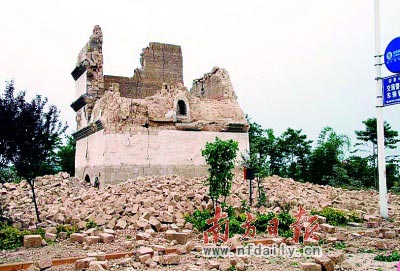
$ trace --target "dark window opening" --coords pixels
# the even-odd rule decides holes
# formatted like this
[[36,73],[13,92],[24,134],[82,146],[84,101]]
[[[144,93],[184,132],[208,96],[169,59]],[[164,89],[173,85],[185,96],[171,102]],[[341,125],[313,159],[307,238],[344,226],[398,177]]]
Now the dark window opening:
[[181,100],[179,100],[177,106],[177,111],[178,115],[185,116],[187,114],[187,110],[185,102]]
[[84,180],[86,181],[84,182],[90,183],[90,179],[89,175],[86,175]]

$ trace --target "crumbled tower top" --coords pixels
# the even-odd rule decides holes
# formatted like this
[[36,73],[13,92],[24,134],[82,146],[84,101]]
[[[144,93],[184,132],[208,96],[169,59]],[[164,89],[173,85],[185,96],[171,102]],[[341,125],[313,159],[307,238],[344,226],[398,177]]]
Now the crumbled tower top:
[[[95,123],[99,129],[103,129],[108,133],[134,133],[144,128],[161,129],[190,130],[194,131],[247,132],[249,127],[244,114],[236,100],[236,96],[227,71],[221,68],[214,67],[210,73],[206,73],[202,78],[194,80],[190,92],[183,86],[183,63],[181,46],[152,42],[142,51],[140,60],[142,68],[135,69],[133,77],[103,75],[102,32],[99,26],[95,26],[88,42],[79,54],[77,66],[72,74],[77,83],[77,100],[71,105],[77,113],[78,130],[82,130]],[[78,83],[80,80],[86,80],[86,84]]]

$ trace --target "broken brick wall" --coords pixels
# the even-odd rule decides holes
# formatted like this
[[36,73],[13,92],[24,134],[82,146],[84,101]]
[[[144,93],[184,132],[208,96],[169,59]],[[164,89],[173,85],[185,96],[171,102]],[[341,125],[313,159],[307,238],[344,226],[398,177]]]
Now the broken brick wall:
[[148,47],[144,48],[140,59],[142,67],[141,69],[135,69],[133,77],[128,77],[105,75],[104,77],[106,90],[113,90],[118,89],[122,98],[123,97],[138,99],[143,98],[157,94],[162,87],[164,83],[168,85],[183,83],[183,64],[181,46],[151,42]]
[[232,100],[237,98],[233,90],[233,87],[230,80],[228,72],[224,69],[218,67],[214,67],[211,72],[207,73],[201,78],[194,80],[191,90],[191,94],[200,98],[207,99],[215,99],[217,100],[228,99]]

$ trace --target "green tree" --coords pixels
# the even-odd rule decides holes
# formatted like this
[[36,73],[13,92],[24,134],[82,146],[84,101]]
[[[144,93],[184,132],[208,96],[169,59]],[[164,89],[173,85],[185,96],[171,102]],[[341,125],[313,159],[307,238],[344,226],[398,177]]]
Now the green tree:
[[205,157],[206,162],[208,165],[209,176],[207,180],[209,187],[209,195],[213,202],[214,209],[215,211],[216,204],[220,196],[224,196],[224,204],[226,201],[226,197],[229,196],[231,190],[233,175],[232,171],[235,165],[235,159],[237,154],[238,148],[238,142],[231,139],[229,140],[222,140],[217,137],[214,143],[207,142],[205,147],[202,151],[202,156]]
[[343,161],[342,167],[346,170],[349,177],[353,180],[350,184],[353,184],[353,186],[357,186],[357,185],[370,188],[374,186],[374,169],[366,158],[358,156],[352,156]]
[[367,159],[363,157],[357,156],[351,156],[341,162],[333,166],[332,174],[328,176],[324,176],[324,181],[333,186],[339,186],[349,188],[358,188],[367,187],[369,188],[374,186],[373,171],[374,170]]
[[[356,130],[355,133],[357,137],[357,140],[362,141],[354,145],[357,146],[363,146],[368,148],[370,153],[367,157],[372,165],[374,174],[373,175],[374,183],[376,189],[377,187],[377,146],[377,122],[376,118],[369,118],[362,122],[365,126],[365,130]],[[400,141],[398,132],[392,129],[390,124],[385,121],[384,124],[384,140],[385,148],[392,149],[396,149],[397,145]],[[398,182],[398,177],[399,173],[397,167],[395,166],[398,162],[397,156],[386,156],[387,163],[386,167],[387,175],[387,180],[388,184],[393,184]],[[367,151],[365,150],[357,150],[360,151]]]
[[279,171],[279,175],[283,177],[288,177],[304,181],[307,177],[309,161],[309,157],[311,154],[311,146],[312,140],[307,140],[307,136],[304,134],[302,134],[302,130],[296,130],[289,128],[277,139],[277,148],[279,151],[281,161],[280,163],[281,167]]
[[317,147],[313,151],[310,158],[310,176],[309,178],[312,182],[320,184],[328,184],[328,176],[334,176],[334,166],[339,166],[344,158],[345,150],[350,147],[350,141],[348,137],[342,134],[338,134],[330,127],[325,127],[320,134],[317,143]]
[[[365,126],[365,130],[356,130],[355,133],[357,137],[357,140],[362,141],[362,143],[357,143],[356,146],[362,145],[372,147],[372,153],[377,154],[375,150],[377,145],[377,122],[376,118],[369,118],[362,122]],[[385,148],[393,149],[397,149],[397,144],[400,140],[398,137],[398,132],[392,129],[389,123],[385,121],[384,124],[384,138]],[[365,145],[369,143],[371,145]]]
[[14,96],[14,84],[11,82],[7,84],[4,95],[0,96],[0,115],[7,126],[3,127],[8,131],[0,133],[0,163],[2,168],[13,165],[19,176],[25,179],[31,188],[37,219],[40,222],[39,212],[36,201],[35,188],[34,181],[36,176],[42,175],[48,165],[54,165],[55,150],[58,146],[60,142],[60,135],[64,132],[67,127],[62,125],[59,119],[59,112],[55,106],[48,106],[47,111],[45,107],[48,100],[38,95],[30,102],[25,100],[25,92],[21,92]]
[[258,167],[256,170],[259,174],[262,170],[262,172],[268,174],[278,174],[281,166],[281,157],[278,149],[277,148],[277,139],[272,129],[264,129],[258,124],[254,122],[253,123],[247,115],[247,119],[250,125],[249,132],[250,151],[249,158],[253,161],[257,161]]
[[58,151],[57,150],[58,163],[61,171],[70,173],[70,176],[74,176],[75,170],[75,161],[76,143],[75,139],[71,136],[69,136],[68,135],[66,144],[60,147]]

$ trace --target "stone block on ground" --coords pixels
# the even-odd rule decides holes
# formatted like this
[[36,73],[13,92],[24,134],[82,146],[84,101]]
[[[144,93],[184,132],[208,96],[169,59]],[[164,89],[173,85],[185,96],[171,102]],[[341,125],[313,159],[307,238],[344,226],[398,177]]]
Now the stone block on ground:
[[369,215],[365,215],[364,217],[364,221],[365,220],[368,222],[379,222],[379,218],[375,216]]
[[137,254],[135,255],[139,255],[139,256],[148,254],[153,255],[154,255],[154,250],[150,247],[142,246],[137,250]]
[[57,236],[58,235],[48,232],[45,233],[45,238],[53,242],[56,240]]
[[23,246],[26,248],[32,248],[41,247],[42,245],[42,239],[41,235],[25,235],[23,239]]
[[110,229],[104,229],[103,232],[109,234],[115,235],[116,233],[114,230]]
[[98,236],[88,236],[84,237],[84,243],[88,244],[86,245],[91,245],[99,243],[100,239],[100,237]]
[[208,265],[208,268],[211,269],[219,269],[220,263],[220,262],[215,260],[211,260]]
[[388,230],[390,231],[385,231],[384,236],[384,238],[389,239],[394,239],[396,236],[396,232],[394,231]]
[[78,230],[79,228],[81,230],[86,228],[86,222],[85,221],[81,221],[77,223]]
[[166,239],[171,241],[174,240],[179,244],[186,244],[190,234],[187,232],[177,232],[173,230],[167,230],[165,233],[165,237]]
[[43,259],[35,262],[34,265],[41,270],[45,270],[51,268],[52,266],[52,262],[51,258],[45,258],[47,259]]
[[89,258],[94,258],[98,261],[105,261],[105,259],[106,253],[102,252],[90,252],[85,255]]
[[132,249],[134,245],[132,241],[126,241],[122,243],[123,248],[128,249],[128,250]]
[[57,233],[57,228],[55,227],[49,227],[46,229],[46,233],[58,234]]
[[180,257],[179,255],[175,253],[170,253],[172,254],[163,255],[159,257],[159,260],[160,264],[165,265],[178,265],[180,262]]
[[98,236],[100,237],[100,241],[103,243],[110,243],[114,241],[114,235],[106,233],[99,233]]
[[115,229],[125,229],[127,227],[127,223],[126,220],[122,219],[119,219],[116,224],[115,227]]
[[70,241],[73,242],[83,243],[85,236],[84,234],[80,233],[72,233],[70,236]]
[[89,268],[90,262],[95,261],[96,261],[96,258],[91,257],[87,257],[87,258],[80,259],[75,262],[75,269],[76,271],[80,270],[84,270]]
[[154,251],[164,253],[166,251],[166,247],[161,245],[152,245],[150,246]]
[[143,264],[149,259],[151,259],[151,255],[149,254],[146,254],[138,256],[138,258],[139,262]]
[[320,224],[325,224],[326,222],[326,217],[318,215],[317,216],[317,222]]
[[222,271],[230,271],[232,266],[231,267],[230,263],[226,262],[222,262],[219,267],[219,270]]
[[144,241],[150,240],[151,236],[149,233],[139,232],[138,234],[137,232],[136,239],[137,240],[146,240]]
[[374,221],[370,222],[367,222],[367,227],[370,228],[378,228],[380,224],[378,223],[380,222]]
[[339,265],[343,263],[341,262],[343,262],[345,258],[345,254],[342,252],[331,252],[333,253],[329,253],[325,255],[333,261],[334,265]]
[[108,261],[99,261],[95,260],[97,261],[91,261],[89,264],[89,270],[107,270],[109,268],[109,264]]
[[40,269],[33,264],[26,270],[29,271],[40,271]]
[[358,233],[354,232],[350,234],[350,237],[353,239],[358,239],[362,238],[362,235]]
[[331,225],[324,223],[326,224],[320,224],[320,229],[325,232],[330,233],[335,233],[335,227]]
[[235,269],[238,271],[245,271],[247,269],[246,265],[242,262],[238,262],[235,266]]
[[325,255],[321,256],[315,257],[314,258],[315,263],[322,265],[323,269],[323,270],[328,271],[334,271],[334,264],[332,260]]
[[153,229],[157,232],[159,232],[161,229],[161,225],[160,221],[153,217],[152,216],[149,220],[149,223]]
[[300,270],[307,271],[320,271],[322,270],[322,266],[320,264],[316,263],[300,263]]

